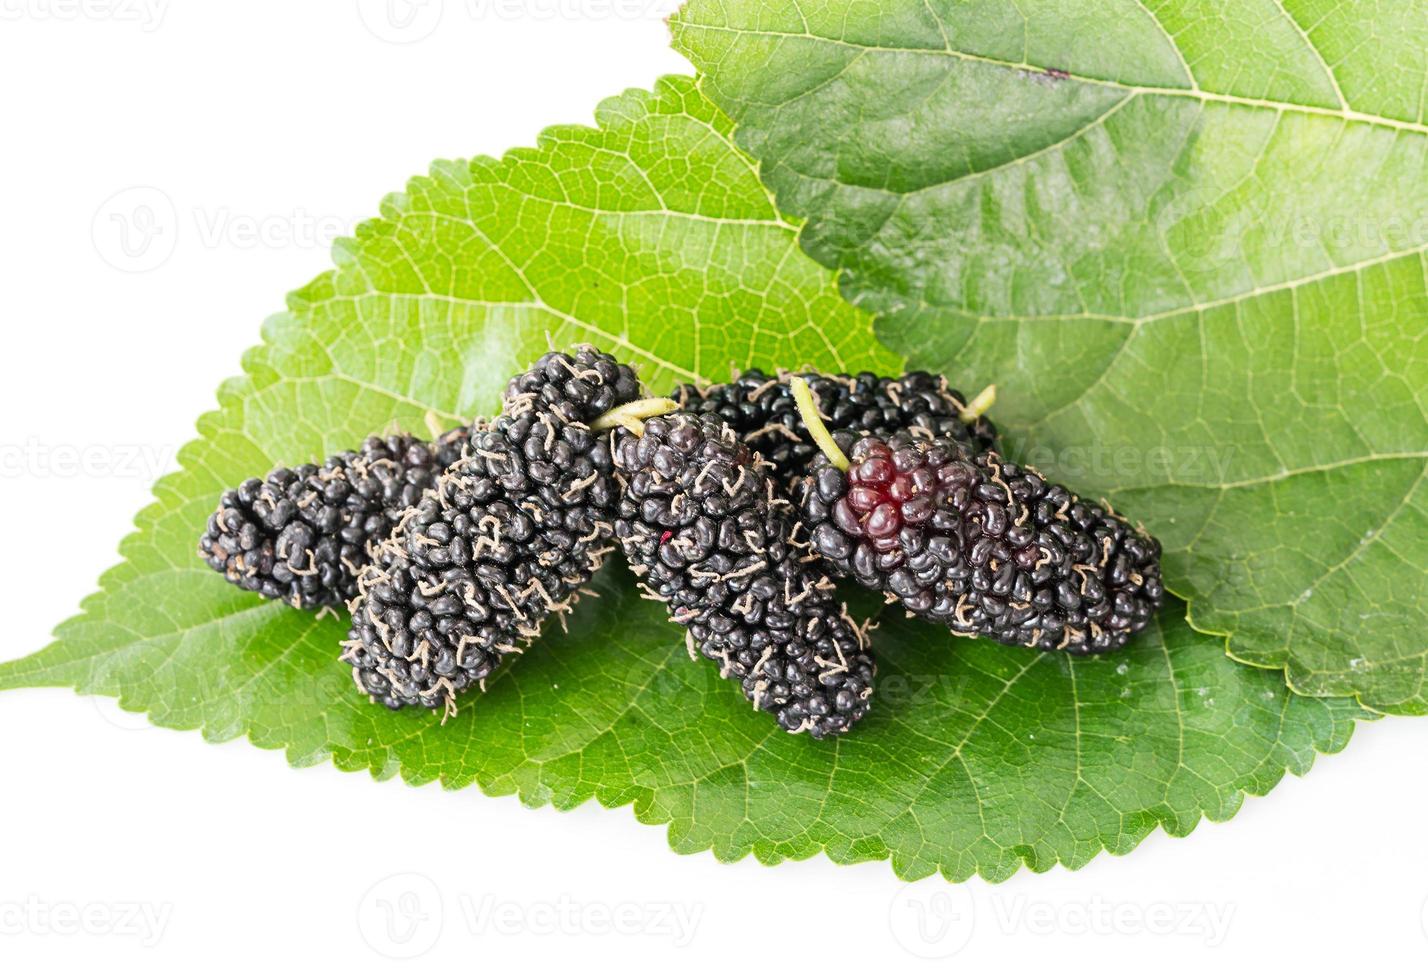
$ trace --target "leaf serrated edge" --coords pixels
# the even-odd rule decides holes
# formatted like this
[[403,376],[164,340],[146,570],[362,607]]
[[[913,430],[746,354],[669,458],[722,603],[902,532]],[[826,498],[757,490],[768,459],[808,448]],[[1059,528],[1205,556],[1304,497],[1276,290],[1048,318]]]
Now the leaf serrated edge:
[[[786,852],[753,844],[721,849],[718,842],[690,844],[685,835],[690,828],[657,811],[654,791],[646,787],[588,788],[558,799],[539,779],[525,786],[508,776],[496,781],[511,785],[494,785],[477,777],[452,779],[441,773],[423,777],[401,761],[389,747],[383,747],[380,765],[342,763],[330,747],[297,754],[286,740],[263,740],[246,726],[230,734],[168,722],[151,709],[114,698],[122,710],[143,714],[154,726],[176,731],[197,731],[209,744],[222,744],[243,737],[256,749],[283,752],[286,763],[293,768],[310,768],[329,761],[339,773],[366,773],[376,782],[386,782],[399,775],[403,783],[414,788],[436,783],[451,793],[473,787],[489,798],[516,797],[522,805],[535,810],[548,805],[558,812],[568,812],[592,800],[610,812],[629,806],[636,821],[645,826],[666,826],[666,842],[673,852],[686,856],[708,852],[720,863],[735,863],[750,856],[766,867],[823,855],[836,866],[887,861],[897,879],[915,881],[938,874],[955,884],[977,876],[992,884],[1003,882],[1024,868],[1039,875],[1060,866],[1075,872],[1103,854],[1120,858],[1131,854],[1159,828],[1170,838],[1186,838],[1205,821],[1225,823],[1239,812],[1247,798],[1265,797],[1289,775],[1304,777],[1320,756],[1336,755],[1346,747],[1360,721],[1375,721],[1379,715],[1365,708],[1361,715],[1334,722],[1325,737],[1314,741],[1301,766],[1292,761],[1253,772],[1225,790],[1225,806],[1217,812],[1199,809],[1184,822],[1158,808],[1123,813],[1128,822],[1143,824],[1121,834],[1126,846],[1098,837],[1093,850],[1071,859],[1056,856],[1048,862],[1037,861],[1036,844],[1021,843],[1002,849],[1008,860],[991,868],[978,860],[963,875],[941,862],[916,862],[896,855],[878,838],[848,839],[835,844],[817,843]],[[558,763],[565,755],[534,764],[539,768]]]

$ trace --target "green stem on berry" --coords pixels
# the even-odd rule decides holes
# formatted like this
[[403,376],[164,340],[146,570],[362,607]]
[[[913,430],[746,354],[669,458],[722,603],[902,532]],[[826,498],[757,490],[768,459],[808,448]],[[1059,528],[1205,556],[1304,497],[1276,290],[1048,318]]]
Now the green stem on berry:
[[992,384],[983,389],[959,414],[959,419],[965,423],[971,423],[986,413],[995,403],[997,395],[996,385]]
[[819,448],[833,465],[845,472],[850,468],[850,462],[835,442],[820,415],[811,391],[805,379],[795,375],[790,381],[790,388],[794,396],[803,424]]
[[681,406],[670,398],[647,398],[626,403],[615,407],[604,413],[589,424],[593,431],[603,431],[617,427],[624,427],[638,436],[643,434],[643,420],[675,411]]

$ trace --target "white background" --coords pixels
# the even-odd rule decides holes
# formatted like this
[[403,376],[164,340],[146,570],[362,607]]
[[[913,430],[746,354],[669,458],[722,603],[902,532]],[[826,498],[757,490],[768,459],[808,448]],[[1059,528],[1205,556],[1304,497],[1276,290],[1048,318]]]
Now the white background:
[[[1391,720],[1363,728],[1347,751],[1186,841],[1155,834],[1131,858],[1099,858],[1079,873],[1021,874],[1004,885],[902,884],[880,863],[840,869],[823,858],[771,868],[673,855],[659,829],[589,803],[571,814],[525,810],[513,799],[379,783],[327,767],[291,771],[279,754],[152,728],[104,701],[57,690],[0,694],[4,792],[0,807],[0,973],[6,976],[241,976],[308,969],[349,977],[390,976],[396,954],[430,976],[516,976],[532,969],[723,977],[767,968],[792,976],[880,974],[1073,976],[1246,974],[1303,967],[1318,976],[1396,961],[1421,975],[1428,953],[1427,721]],[[326,245],[432,160],[527,145],[546,124],[589,121],[599,98],[688,67],[668,49],[664,17],[674,0],[549,0],[528,5],[427,0],[405,31],[364,1],[0,0],[0,480],[5,528],[0,584],[6,659],[35,650],[88,592],[162,472],[283,296],[326,267]],[[115,211],[140,216],[152,246],[137,257],[120,251]],[[479,842],[454,853],[439,841]]]

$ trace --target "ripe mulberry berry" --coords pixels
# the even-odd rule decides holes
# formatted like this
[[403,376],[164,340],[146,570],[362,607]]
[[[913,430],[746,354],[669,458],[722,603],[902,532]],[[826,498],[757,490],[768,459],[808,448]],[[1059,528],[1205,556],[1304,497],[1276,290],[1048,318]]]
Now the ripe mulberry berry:
[[574,355],[550,353],[507,385],[503,414],[471,436],[471,449],[462,463],[447,470],[402,518],[358,579],[358,592],[351,605],[353,621],[342,659],[351,665],[358,689],[391,708],[414,705],[453,710],[455,695],[488,677],[504,659],[538,636],[548,614],[565,612],[611,548],[618,492],[608,439],[590,428],[591,421],[639,396],[639,384],[632,369],[593,349],[584,347]]
[[805,432],[789,383],[795,376],[806,380],[829,429],[886,437],[901,429],[930,438],[947,437],[977,452],[997,448],[997,432],[991,421],[980,415],[963,420],[968,403],[960,392],[948,387],[944,378],[919,371],[894,379],[866,372],[851,376],[780,372],[775,377],[753,368],[729,382],[702,389],[683,384],[670,396],[688,412],[717,414],[785,479],[798,475],[818,451]]
[[470,429],[461,426],[428,443],[408,434],[369,438],[359,450],[335,454],[324,463],[274,469],[264,480],[251,479],[223,493],[200,541],[200,554],[210,566],[241,588],[306,609],[345,604],[356,592],[356,576],[368,560],[368,545],[386,537],[403,512],[413,505],[447,467],[459,460],[468,443]]
[[779,499],[759,457],[716,416],[680,413],[648,420],[641,435],[623,435],[616,451],[617,470],[625,485],[615,529],[624,553],[652,596],[666,602],[673,620],[687,628],[692,648],[720,664],[722,675],[740,678],[744,694],[756,707],[774,714],[781,728],[819,738],[845,732],[868,712],[875,667],[862,633],[832,596],[833,583],[791,543],[794,520],[791,505]]
[[823,456],[813,465],[804,488],[804,512],[814,550],[842,572],[900,602],[911,614],[950,626],[956,633],[994,638],[1001,643],[1081,654],[1117,649],[1148,624],[1163,598],[1159,543],[1103,507],[1087,504],[1070,491],[989,451],[973,454],[950,439],[925,440],[902,433],[888,439],[862,438],[852,445],[847,473]]

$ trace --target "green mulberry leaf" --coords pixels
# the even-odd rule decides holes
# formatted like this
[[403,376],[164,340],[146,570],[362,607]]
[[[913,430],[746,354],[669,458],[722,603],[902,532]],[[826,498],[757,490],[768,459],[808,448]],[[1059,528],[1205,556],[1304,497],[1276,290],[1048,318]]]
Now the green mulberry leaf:
[[705,74],[705,91],[737,121],[736,139],[757,158],[783,210],[808,220],[801,239],[813,258],[841,271],[845,296],[881,317],[878,336],[918,367],[945,372],[964,390],[998,383],[996,418],[1019,453],[1054,476],[1143,520],[1167,545],[1166,578],[1199,629],[1227,635],[1231,657],[1284,671],[1297,692],[1356,696],[1376,710],[1428,714],[1428,405],[1428,287],[1428,7],[1421,2],[1326,5],[1284,0],[1240,4],[962,0],[802,3],[692,0],[676,19],[677,44]]
[[438,164],[337,250],[337,268],[294,295],[210,414],[122,548],[124,559],[46,651],[0,666],[0,687],[61,686],[112,696],[161,725],[283,750],[295,766],[330,760],[342,769],[521,796],[528,804],[633,806],[641,821],[667,824],[674,848],[774,861],[826,852],[837,861],[890,859],[899,874],[1005,877],[1019,867],[1079,866],[1102,850],[1124,854],[1156,827],[1187,834],[1202,816],[1228,819],[1243,800],[1343,746],[1364,711],[1353,702],[1293,696],[1278,675],[1229,662],[1172,607],[1162,625],[1118,657],[1076,661],[952,639],[944,630],[891,617],[875,635],[882,665],[878,706],[860,731],[828,744],[782,734],[706,661],[689,663],[681,633],[617,566],[601,574],[562,634],[555,628],[445,724],[433,713],[387,711],[360,697],[336,656],[345,626],[235,591],[195,556],[196,539],[219,490],[271,465],[322,456],[392,423],[412,427],[494,408],[503,379],[548,343],[596,342],[637,362],[656,391],[686,378],[725,375],[729,362],[895,370],[898,362],[873,342],[871,318],[840,300],[831,274],[804,255],[746,158],[729,143],[731,124],[683,78],[603,103],[597,129],[559,128],[503,159]]

